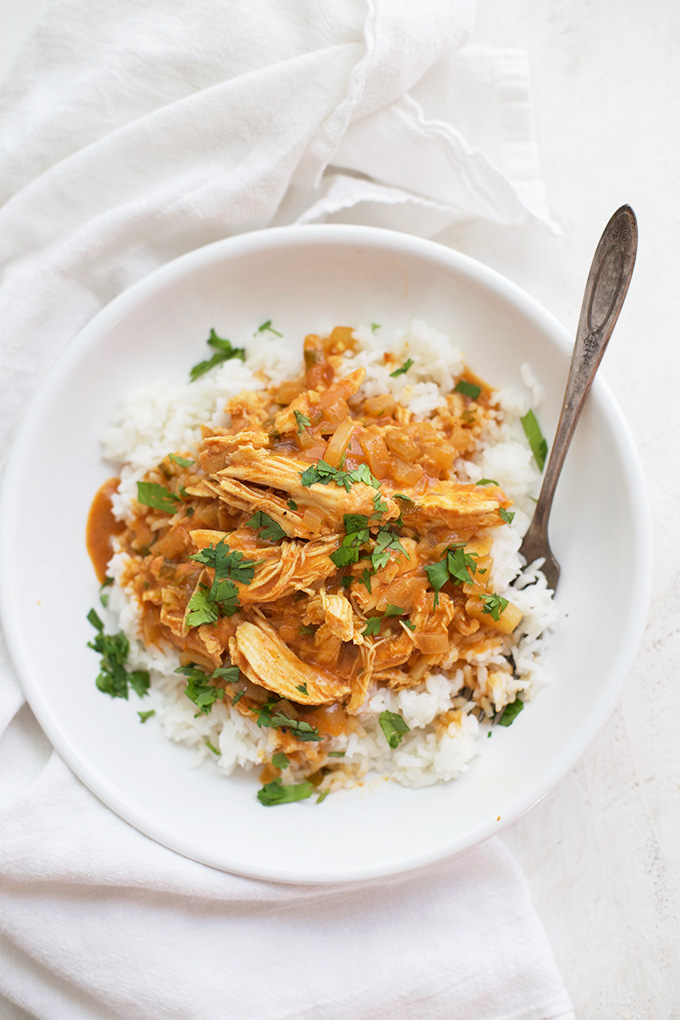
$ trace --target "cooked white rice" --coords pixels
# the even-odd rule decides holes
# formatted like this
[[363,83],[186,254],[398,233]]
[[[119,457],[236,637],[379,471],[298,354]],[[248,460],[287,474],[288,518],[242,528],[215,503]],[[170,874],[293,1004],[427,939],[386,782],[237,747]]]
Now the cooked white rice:
[[[451,675],[433,674],[420,686],[400,691],[383,688],[371,692],[358,718],[361,725],[354,733],[333,738],[331,749],[345,752],[341,769],[326,777],[322,785],[349,783],[370,771],[410,786],[424,786],[465,773],[479,748],[480,723],[472,713],[473,703],[459,693],[465,686],[478,686],[491,708],[498,712],[521,692],[527,701],[543,682],[542,659],[545,636],[556,620],[556,610],[538,563],[523,569],[518,550],[532,513],[539,475],[518,419],[540,400],[540,386],[526,364],[520,374],[532,401],[513,391],[497,393],[498,421],[491,421],[475,458],[456,462],[455,473],[463,482],[494,478],[515,503],[513,523],[493,533],[494,590],[517,605],[524,615],[515,635],[514,675],[494,668],[505,664],[501,651],[487,651]],[[231,360],[187,386],[159,381],[129,394],[103,438],[104,455],[116,465],[122,482],[114,499],[114,512],[122,520],[129,514],[139,480],[171,451],[196,452],[201,440],[200,425],[226,425],[225,402],[245,389],[256,389],[299,375],[303,369],[302,345],[281,340],[268,333],[245,339],[247,362]],[[107,571],[114,579],[108,605],[130,642],[129,665],[149,671],[157,718],[166,736],[196,749],[196,765],[210,757],[227,776],[237,768],[258,766],[271,758],[273,733],[225,704],[215,703],[210,714],[195,716],[195,706],[184,696],[185,679],[174,672],[180,661],[174,649],[145,648],[138,636],[139,609],[119,585],[127,554],[116,553]],[[405,331],[391,336],[364,326],[354,330],[360,347],[347,358],[347,372],[362,366],[367,371],[361,392],[367,396],[390,393],[422,419],[443,403],[466,362],[463,354],[446,335],[415,319]],[[389,748],[378,722],[379,714],[386,709],[400,713],[411,728],[395,751]],[[404,375],[393,378],[383,356],[386,349],[414,363]],[[435,720],[453,709],[448,726]],[[291,768],[282,774],[285,782],[296,778]],[[207,741],[220,751],[218,758],[207,746]]]

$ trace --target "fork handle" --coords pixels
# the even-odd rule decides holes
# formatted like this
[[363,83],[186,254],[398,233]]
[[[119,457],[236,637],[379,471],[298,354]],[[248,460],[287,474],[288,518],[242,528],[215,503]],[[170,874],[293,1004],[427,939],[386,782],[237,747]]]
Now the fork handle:
[[635,262],[638,234],[636,217],[630,206],[624,205],[612,215],[599,241],[590,270],[585,290],[565,394],[556,432],[531,526],[524,540],[547,536],[547,524],[555,491],[562,467],[586,398],[616,323],[630,283]]

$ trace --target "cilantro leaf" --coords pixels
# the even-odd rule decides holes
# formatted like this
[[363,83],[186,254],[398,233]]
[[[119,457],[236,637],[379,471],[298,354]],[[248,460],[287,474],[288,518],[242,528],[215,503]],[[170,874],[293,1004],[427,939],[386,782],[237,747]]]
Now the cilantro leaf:
[[202,714],[209,714],[215,701],[222,699],[224,693],[222,689],[211,683],[211,677],[207,674],[194,663],[177,668],[174,672],[186,676],[188,681],[184,693],[194,704],[199,710],[195,715],[195,718]]
[[322,739],[316,727],[305,721],[292,718],[281,712],[274,712],[270,703],[253,710],[258,712],[257,725],[260,727],[288,729],[298,740],[306,742],[310,741],[317,742]]
[[240,670],[238,666],[232,665],[232,666],[216,668],[211,675],[211,679],[222,678],[228,683],[234,683],[238,681],[240,677]]
[[410,731],[410,728],[405,721],[402,716],[396,713],[386,710],[379,714],[379,724],[391,749],[396,749],[406,733]]
[[508,604],[508,600],[496,594],[482,594],[479,599],[484,603],[483,608],[483,613],[491,615],[493,620],[498,621],[502,612],[504,611]]
[[505,523],[510,524],[514,518],[515,514],[514,512],[509,512],[503,508],[499,508],[499,514],[501,518]]
[[517,696],[514,701],[506,706],[500,718],[498,719],[497,724],[505,727],[510,726],[519,713],[524,709],[524,702],[520,699]]
[[474,400],[478,398],[481,392],[481,387],[465,380],[461,379],[454,388],[454,392],[460,393]]
[[368,568],[365,568],[361,576],[360,581],[366,588],[368,593],[371,594],[371,577],[372,575]]
[[476,572],[476,554],[467,554],[464,550],[464,545],[449,547],[447,558],[447,568],[452,581],[458,584],[467,584],[471,583],[473,579],[472,575]]
[[374,616],[366,619],[366,626],[362,633],[365,636],[375,636],[379,634],[382,623],[382,616]]
[[295,410],[294,413],[296,421],[298,425],[298,435],[305,429],[311,426],[311,421],[304,414],[297,410]]
[[283,769],[289,766],[289,758],[285,753],[281,752],[276,752],[272,757],[272,765],[277,768]]
[[412,631],[412,632],[416,630],[416,626],[409,620],[405,620],[401,621],[408,629]]
[[268,320],[259,327],[253,335],[257,335],[257,333],[261,333],[266,331],[270,332],[279,337],[282,338],[284,335],[272,327],[272,320]]
[[413,359],[409,358],[397,369],[390,373],[390,377],[397,377],[406,373],[411,367],[414,363]]
[[404,494],[400,493],[394,493],[393,498],[397,499],[405,503],[414,505],[414,502],[412,498]]
[[376,323],[372,323],[370,328],[372,332],[376,332],[377,330],[381,328],[381,325]]
[[434,607],[436,608],[439,603],[439,592],[449,580],[449,574],[446,556],[444,559],[435,563],[425,566],[425,571],[428,577],[430,583],[435,592]]
[[101,605],[105,608],[107,608],[109,599],[109,594],[104,590],[115,583],[113,577],[106,576],[100,587],[99,598]]
[[148,672],[144,670],[134,670],[128,674],[128,680],[130,685],[140,698],[148,694],[150,683],[150,676]]
[[87,615],[88,621],[97,631],[93,641],[88,642],[88,646],[100,655],[100,671],[95,682],[98,689],[114,698],[119,697],[127,700],[130,685],[141,698],[148,692],[149,682],[149,674],[145,671],[139,670],[128,674],[125,665],[129,652],[129,641],[123,632],[111,636],[104,633],[104,625],[96,612],[93,608]]
[[265,806],[272,806],[294,802],[309,798],[314,790],[312,783],[305,781],[298,784],[285,785],[278,779],[264,785],[258,792],[257,797],[259,802]]
[[179,467],[187,468],[195,464],[195,460],[184,458],[180,456],[173,453],[170,453],[168,456],[170,460],[177,464]]
[[400,541],[397,533],[388,528],[381,528],[377,534],[374,548],[371,556],[371,560],[374,572],[387,564],[390,558],[390,551],[401,552],[408,560],[410,558]]
[[193,593],[188,603],[185,621],[188,627],[195,627],[203,625],[216,623],[219,618],[219,612],[210,597],[210,590],[204,585],[200,585],[199,589]]
[[298,511],[298,506],[294,500],[290,499],[287,503],[288,508],[294,511]]
[[345,756],[346,752],[344,751],[329,751],[327,756],[329,757],[333,757],[340,758]]
[[380,482],[374,477],[365,463],[348,473],[341,468],[334,468],[321,458],[316,465],[311,465],[301,473],[302,486],[309,487],[314,484],[329,484],[334,481],[339,487],[344,487],[348,493],[351,485],[356,482],[362,482],[370,485],[376,489],[380,487]]
[[379,493],[377,493],[373,498],[374,512],[371,516],[372,519],[381,517],[388,508],[388,504],[382,500]]
[[146,722],[149,718],[155,715],[155,710],[149,710],[147,711],[138,711],[137,713],[139,717],[142,724]]
[[212,369],[225,361],[235,358],[245,361],[245,348],[235,348],[228,339],[222,339],[216,334],[214,329],[211,329],[209,337],[207,341],[208,345],[214,348],[216,352],[210,359],[200,362],[193,367],[190,372],[190,382],[192,382]]
[[137,484],[137,502],[143,504],[170,514],[174,514],[177,509],[177,504],[181,498],[169,491],[166,487],[154,483],[139,481]]
[[217,757],[221,756],[220,750],[213,745],[210,740],[206,739],[205,744]]
[[482,486],[493,485],[498,486],[499,484],[498,482],[492,479],[484,478],[479,480],[476,484],[478,486]]
[[296,690],[300,692],[302,694],[306,696],[308,695],[307,683],[306,682],[299,685],[296,685]]
[[245,522],[246,526],[255,529],[262,529],[259,537],[272,542],[276,542],[287,537],[286,533],[276,521],[269,515],[262,511],[257,511],[250,519]]
[[537,465],[540,471],[543,471],[548,449],[548,445],[546,440],[542,434],[537,420],[532,410],[529,410],[525,416],[520,418],[522,426]]

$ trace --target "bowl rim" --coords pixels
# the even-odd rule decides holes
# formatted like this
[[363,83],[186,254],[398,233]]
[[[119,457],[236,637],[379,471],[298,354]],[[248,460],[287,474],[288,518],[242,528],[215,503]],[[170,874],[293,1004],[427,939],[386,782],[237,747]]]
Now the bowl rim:
[[[569,356],[574,339],[553,315],[521,287],[484,263],[435,241],[384,228],[339,224],[273,227],[236,235],[205,245],[165,263],[120,293],[91,319],[67,345],[38,386],[21,421],[6,463],[0,494],[0,563],[5,560],[12,539],[6,526],[20,469],[43,405],[58,390],[84,352],[95,346],[106,331],[141,303],[187,273],[221,261],[287,246],[356,246],[412,255],[432,260],[488,288],[531,320]],[[202,862],[217,869],[256,878],[287,883],[346,883],[408,873],[470,849],[511,825],[547,795],[582,758],[616,705],[641,642],[646,625],[652,590],[652,510],[641,460],[632,433],[608,384],[598,375],[591,392],[612,426],[612,433],[631,500],[634,555],[630,574],[635,579],[630,611],[632,622],[617,650],[606,687],[577,736],[553,758],[542,779],[515,800],[510,811],[498,821],[479,825],[473,833],[439,843],[402,864],[371,865],[324,872],[323,866],[306,877],[285,867],[244,867],[242,861],[231,863],[202,856]],[[192,843],[171,833],[115,789],[62,732],[33,680],[18,639],[7,572],[0,572],[0,615],[12,663],[24,695],[50,742],[74,773],[104,804],[141,832],[186,857],[197,860]]]

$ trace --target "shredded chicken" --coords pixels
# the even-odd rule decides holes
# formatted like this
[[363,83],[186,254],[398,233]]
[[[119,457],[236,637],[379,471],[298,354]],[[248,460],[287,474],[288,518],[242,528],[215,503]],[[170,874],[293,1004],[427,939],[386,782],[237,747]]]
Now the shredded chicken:
[[[251,719],[265,710],[278,713],[277,746],[316,766],[323,759],[323,741],[347,728],[375,684],[399,689],[423,684],[432,672],[466,670],[472,657],[483,649],[507,654],[521,612],[494,592],[490,534],[507,522],[510,501],[495,483],[478,486],[462,483],[455,474],[456,459],[473,454],[488,422],[497,417],[489,387],[479,381],[475,398],[455,392],[424,422],[389,394],[362,395],[363,370],[342,376],[343,352],[353,345],[351,331],[341,328],[325,339],[310,335],[305,342],[306,375],[266,390],[242,394],[228,403],[229,425],[205,430],[198,460],[166,458],[145,480],[170,494],[169,509],[140,503],[118,539],[129,560],[123,584],[139,601],[143,639],[148,644],[169,644],[210,678],[216,669],[235,665],[244,679],[238,684],[213,677],[235,709]],[[495,665],[479,704],[490,705],[504,667]]]

